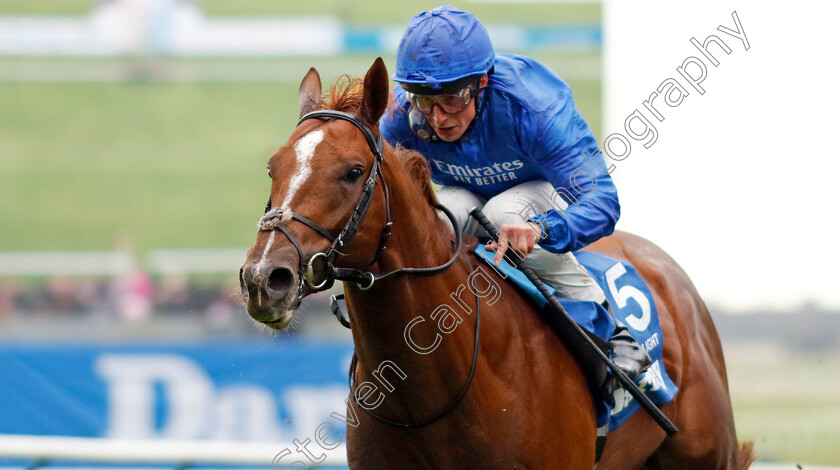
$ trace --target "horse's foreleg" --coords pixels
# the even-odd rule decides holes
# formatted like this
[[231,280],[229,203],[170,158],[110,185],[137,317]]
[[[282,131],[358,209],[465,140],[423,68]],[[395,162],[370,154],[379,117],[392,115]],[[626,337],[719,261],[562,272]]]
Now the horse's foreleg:
[[734,421],[728,391],[720,378],[711,373],[703,374],[698,371],[691,375],[691,382],[683,384],[678,410],[680,432],[665,441],[654,457],[666,469],[702,469],[737,470],[739,466],[739,447],[734,430]]
[[[632,416],[617,430],[609,434],[601,461],[598,463],[597,470],[636,470],[644,467],[649,458],[660,446],[666,437],[665,433],[643,410],[639,410]],[[673,417],[671,409],[673,402],[660,407],[669,417]]]
[[722,350],[713,325],[704,306],[700,305],[698,331],[707,336],[703,341],[691,341],[686,343],[688,350],[686,354],[681,375],[680,391],[674,401],[676,423],[681,430],[674,436],[666,440],[653,457],[664,469],[702,469],[737,470],[743,466],[739,462],[739,446],[735,434],[734,418],[730,399]]

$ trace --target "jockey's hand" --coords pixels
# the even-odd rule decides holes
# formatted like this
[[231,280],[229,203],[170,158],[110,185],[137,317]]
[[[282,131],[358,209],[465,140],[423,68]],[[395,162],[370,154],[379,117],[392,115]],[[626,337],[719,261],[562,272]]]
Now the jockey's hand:
[[499,243],[494,241],[487,244],[487,250],[496,252],[494,263],[497,267],[500,265],[504,255],[509,247],[509,243],[513,245],[513,256],[523,258],[532,252],[535,246],[536,242],[540,237],[542,232],[540,227],[537,224],[530,222],[518,224],[510,224],[502,225],[499,231]]

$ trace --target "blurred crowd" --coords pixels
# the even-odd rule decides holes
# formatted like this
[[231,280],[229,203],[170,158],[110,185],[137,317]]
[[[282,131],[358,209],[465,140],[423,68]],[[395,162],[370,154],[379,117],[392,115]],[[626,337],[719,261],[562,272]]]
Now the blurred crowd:
[[127,322],[142,322],[154,316],[191,314],[205,316],[207,320],[222,325],[243,314],[245,310],[239,298],[239,288],[235,281],[215,279],[191,279],[181,274],[173,274],[157,277],[150,276],[140,270],[119,278],[101,277],[55,277],[32,279],[0,278],[0,320],[23,316],[31,317],[76,316],[110,317]]

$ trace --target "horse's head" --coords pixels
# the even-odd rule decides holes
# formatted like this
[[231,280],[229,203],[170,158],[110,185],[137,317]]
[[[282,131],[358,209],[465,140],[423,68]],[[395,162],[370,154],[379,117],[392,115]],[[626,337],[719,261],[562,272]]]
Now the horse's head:
[[326,261],[341,257],[342,265],[364,267],[376,254],[386,221],[386,206],[382,184],[376,184],[378,177],[382,146],[377,123],[387,107],[389,88],[386,68],[380,57],[374,63],[365,76],[361,90],[351,83],[338,97],[333,89],[330,108],[345,111],[346,115],[309,113],[327,107],[322,98],[320,77],[314,68],[307,73],[300,86],[301,121],[287,142],[270,157],[268,169],[272,182],[267,214],[260,220],[256,243],[248,250],[247,259],[240,272],[241,290],[249,313],[254,319],[275,329],[282,329],[289,325],[293,313],[303,297],[321,287]]

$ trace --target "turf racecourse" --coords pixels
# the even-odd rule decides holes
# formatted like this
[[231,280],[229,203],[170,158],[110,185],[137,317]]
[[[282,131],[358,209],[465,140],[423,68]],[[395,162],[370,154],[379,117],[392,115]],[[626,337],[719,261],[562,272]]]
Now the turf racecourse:
[[[329,57],[285,61],[228,61],[216,66],[211,62],[110,63],[106,61],[54,62],[50,74],[39,73],[37,67],[45,62],[6,59],[0,77],[16,69],[29,73],[32,80],[48,80],[63,72],[71,75],[87,67],[110,68],[126,80],[110,82],[0,81],[0,153],[3,157],[3,170],[0,174],[0,199],[5,207],[0,215],[0,251],[110,249],[129,243],[141,252],[155,248],[210,248],[249,245],[267,195],[268,181],[264,168],[267,158],[290,135],[298,116],[297,90],[300,78],[311,65],[322,68],[325,83],[334,80],[340,72]],[[584,114],[596,129],[600,122],[600,79],[569,79]],[[218,68],[239,68],[245,76],[249,67],[263,80],[229,81],[215,79]],[[193,82],[170,81],[167,70],[181,71],[203,69],[207,81]],[[361,75],[373,59],[366,56],[340,59],[345,71]],[[598,59],[556,56],[551,59],[557,68],[581,68],[581,60],[590,64]],[[274,77],[278,70],[288,77]],[[138,75],[137,81],[124,81]]]
[[[290,134],[297,115],[297,84],[310,65],[319,68],[326,83],[341,73],[362,75],[377,54],[357,56],[259,60],[174,60],[142,58],[121,58],[110,60],[0,57],[0,199],[3,205],[0,214],[0,251],[41,250],[84,250],[129,247],[141,253],[154,248],[211,248],[248,245],[266,195],[265,160]],[[333,16],[349,27],[403,26],[414,13],[437,6],[437,1],[376,2],[367,0],[315,0],[308,2],[285,2],[204,0],[198,4],[208,17]],[[599,24],[602,6],[595,4],[493,2],[455,1],[449,3],[471,11],[487,23],[529,25]],[[600,128],[600,54],[568,54],[544,51],[533,55],[546,62],[573,85],[581,111],[596,131]],[[83,17],[96,5],[90,0],[0,1],[0,15]],[[393,56],[385,61],[393,69]]]
[[[233,2],[222,0],[200,0],[200,8],[209,16],[337,16],[350,25],[394,24],[405,25],[410,17],[420,11],[430,9],[445,3],[472,12],[485,22],[502,22],[522,24],[595,23],[600,22],[602,7],[597,3],[551,2],[491,2],[456,0],[445,2],[434,0],[408,0],[397,2],[382,2],[371,0],[311,0],[307,2],[271,2],[263,0],[240,0]],[[55,15],[66,15],[79,16],[88,14],[95,3],[91,0],[3,0],[0,4],[0,16],[5,14],[38,16]]]

